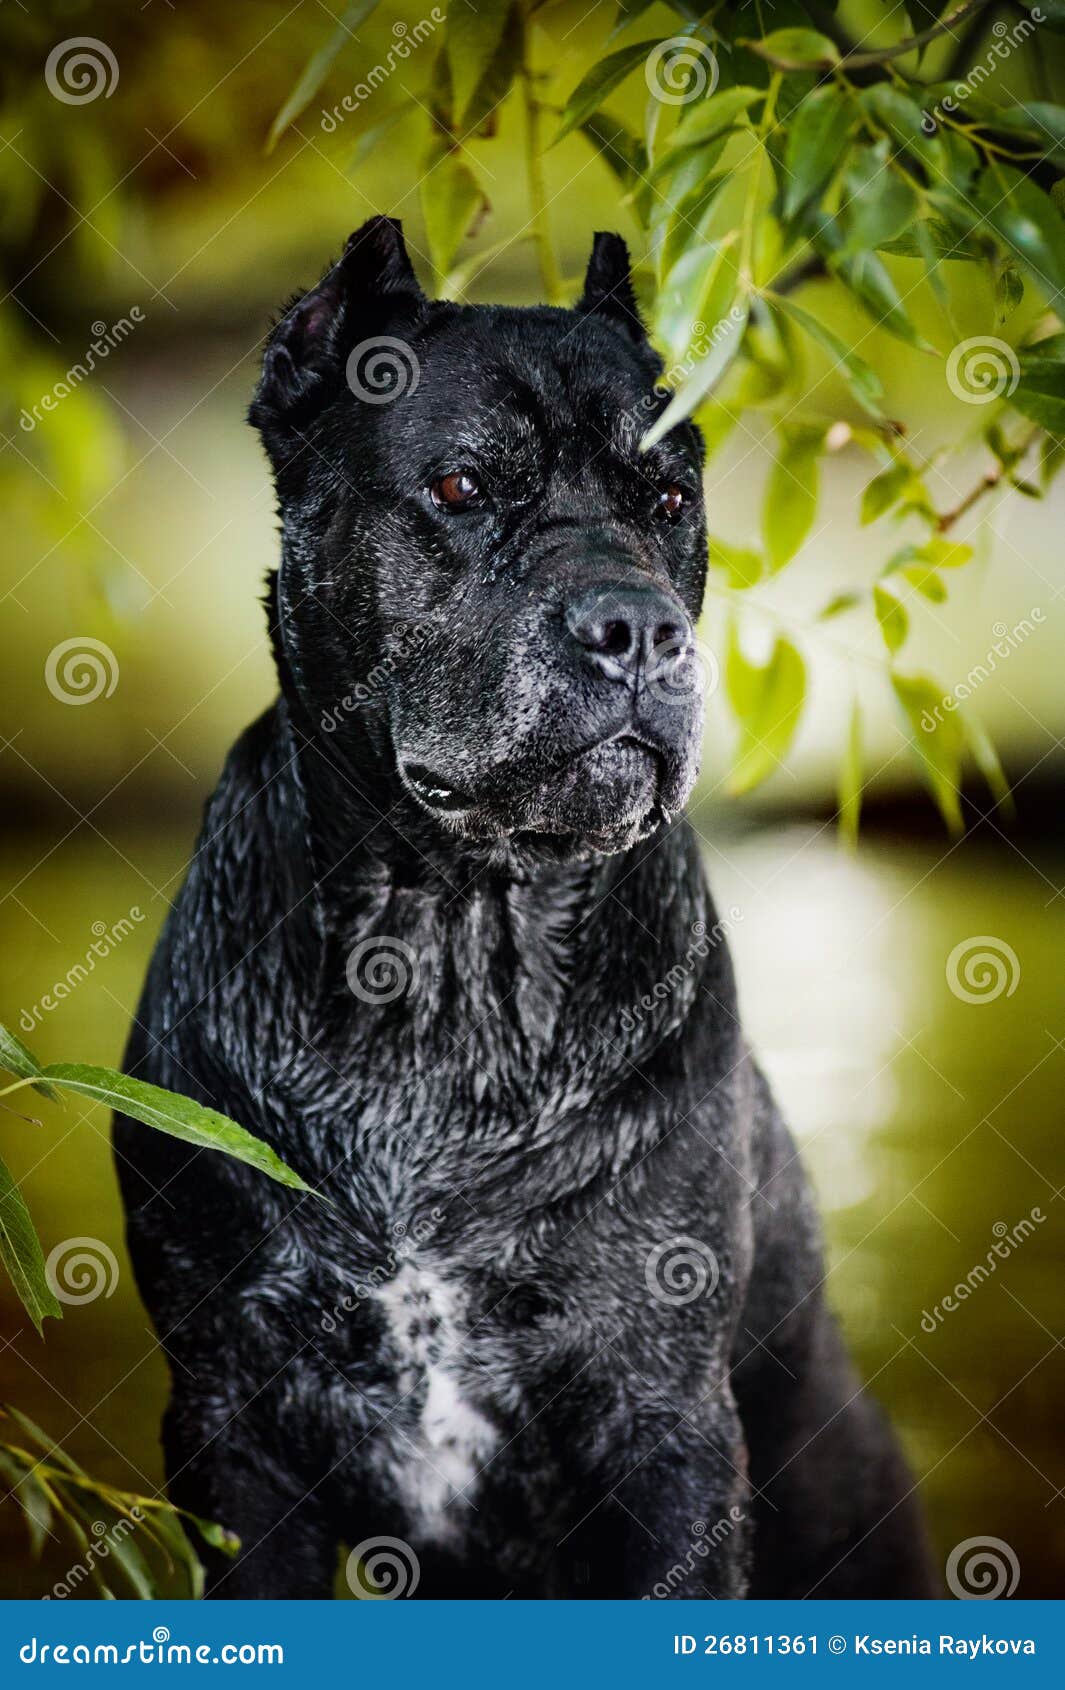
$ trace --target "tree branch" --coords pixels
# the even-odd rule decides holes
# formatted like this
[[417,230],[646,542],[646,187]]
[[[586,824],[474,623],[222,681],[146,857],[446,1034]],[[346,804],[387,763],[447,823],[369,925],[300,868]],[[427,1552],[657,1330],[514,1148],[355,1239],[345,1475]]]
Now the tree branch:
[[906,38],[890,47],[864,52],[849,52],[843,55],[840,68],[845,71],[881,65],[906,54],[945,34],[953,32],[957,26],[986,8],[990,0],[963,0],[962,4],[940,21],[926,30]]
[[1039,425],[1035,425],[1025,436],[1016,449],[1016,458],[1011,466],[998,462],[984,474],[972,489],[950,510],[939,515],[936,526],[938,534],[945,534],[987,494],[995,489],[1006,475],[1014,472],[1043,431]]

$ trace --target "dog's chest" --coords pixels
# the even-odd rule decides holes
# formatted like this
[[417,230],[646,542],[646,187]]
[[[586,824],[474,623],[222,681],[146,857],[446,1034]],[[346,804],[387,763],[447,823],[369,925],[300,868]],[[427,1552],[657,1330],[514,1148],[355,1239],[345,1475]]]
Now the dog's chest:
[[499,1444],[498,1434],[472,1400],[462,1367],[462,1347],[465,1336],[460,1300],[454,1288],[434,1271],[409,1263],[375,1295],[386,1321],[386,1338],[395,1371],[396,1408],[392,1420],[396,1435],[386,1441],[388,1476],[423,1538],[442,1543],[455,1542],[463,1536],[467,1512],[473,1507],[480,1472]]

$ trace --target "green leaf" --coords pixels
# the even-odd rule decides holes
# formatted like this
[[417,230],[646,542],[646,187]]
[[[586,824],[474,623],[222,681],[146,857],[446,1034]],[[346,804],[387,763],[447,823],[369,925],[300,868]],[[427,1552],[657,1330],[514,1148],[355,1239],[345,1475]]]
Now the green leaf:
[[820,195],[837,170],[854,117],[851,106],[840,89],[831,85],[813,91],[801,101],[790,124],[784,159],[787,180],[783,195],[783,211],[785,218],[791,218],[812,199]]
[[964,746],[962,729],[954,713],[944,708],[942,690],[926,677],[892,674],[892,685],[909,730],[910,742],[922,777],[939,808],[951,834],[958,835],[963,827],[960,799],[962,757]]
[[116,1111],[186,1142],[225,1153],[293,1189],[310,1191],[305,1182],[277,1156],[273,1149],[227,1117],[184,1096],[106,1068],[83,1065],[53,1064],[43,1070],[48,1080],[60,1088],[103,1103]]
[[934,218],[924,218],[908,233],[902,233],[893,240],[883,242],[879,250],[895,256],[926,259],[930,252],[937,260],[950,259],[961,261],[984,263],[988,254],[977,240],[960,236],[946,223]]
[[880,404],[884,390],[878,374],[829,327],[785,296],[774,295],[772,302],[779,309],[783,311],[828,352],[840,368],[854,397],[866,412],[878,420],[884,420]]
[[895,238],[916,220],[917,198],[911,186],[886,163],[886,156],[873,149],[864,147],[855,150],[848,165],[844,180],[845,201],[841,209],[841,219],[845,232],[845,241],[836,259],[855,257]]
[[761,40],[741,39],[738,43],[780,69],[789,70],[814,69],[829,69],[841,61],[839,51],[831,39],[816,31],[803,28],[785,28],[773,32]]
[[642,143],[623,123],[606,113],[600,113],[592,116],[578,126],[580,131],[598,152],[603,162],[625,190],[632,189],[646,172],[647,162]]
[[803,658],[789,640],[777,638],[768,661],[763,667],[751,662],[742,651],[735,622],[730,628],[725,670],[727,694],[740,726],[740,736],[727,788],[733,795],[745,794],[774,772],[784,757],[794,736],[805,699],[806,676]]
[[895,595],[878,583],[873,588],[874,608],[885,644],[890,654],[894,655],[904,643],[909,629],[909,618],[905,607]]
[[86,1476],[83,1469],[58,1445],[54,1445],[40,1427],[24,1412],[5,1402],[2,1406],[2,1413],[11,1418],[29,1439],[31,1443],[45,1455],[51,1463],[61,1466],[67,1473],[82,1478]]
[[1059,299],[1065,286],[1065,221],[1051,200],[1034,182],[1012,167],[998,164],[988,167],[979,178],[976,189],[976,202],[990,226],[1011,249],[1033,275],[1050,300]]
[[1065,430],[1063,430],[1061,439],[1049,434],[1042,440],[1040,448],[1040,477],[1044,492],[1048,491],[1065,462]]
[[1023,297],[1024,287],[1023,278],[1019,269],[1007,259],[995,267],[995,327],[1001,327],[1020,304]]
[[665,411],[655,422],[640,443],[640,451],[646,451],[681,421],[695,411],[719,380],[741,346],[749,315],[749,299],[745,295],[735,300],[727,315],[715,324],[709,349],[680,384]]
[[861,715],[859,703],[856,698],[852,703],[847,738],[839,772],[838,821],[840,836],[845,844],[853,850],[858,838],[863,784]]
[[456,119],[461,123],[484,74],[494,57],[502,39],[512,0],[478,0],[475,7],[466,0],[449,0],[447,11],[447,34],[446,39],[454,98]]
[[477,83],[463,113],[462,124],[467,131],[486,136],[494,133],[498,122],[498,108],[510,90],[520,69],[523,44],[523,27],[520,6],[514,3],[505,19],[501,38]]
[[911,345],[925,351],[935,351],[918,333],[906,311],[894,282],[882,261],[874,252],[863,252],[853,255],[844,252],[844,235],[836,219],[819,214],[810,220],[810,237],[829,266],[879,326]]
[[[703,226],[722,191],[732,178],[726,169],[715,173],[708,165],[700,174],[700,179],[675,204],[660,254],[661,274],[667,274],[686,252],[701,246],[705,251],[706,237]],[[702,152],[690,155],[685,164],[709,159],[722,150],[723,143],[715,142]]]
[[742,590],[754,585],[763,577],[765,570],[762,555],[751,548],[736,547],[712,535],[708,540],[709,566],[725,571],[729,586],[734,589]]
[[721,241],[700,243],[685,252],[662,282],[655,304],[655,327],[657,339],[664,343],[674,364],[682,361],[693,343],[704,340],[727,315],[738,288],[737,252],[739,239],[733,230]]
[[941,536],[935,536],[914,549],[914,556],[930,565],[935,569],[952,569],[961,567],[968,563],[975,555],[974,547],[966,543],[953,541]]
[[1010,396],[1010,403],[1019,411],[1042,427],[1057,440],[1065,440],[1065,334],[1059,334],[1037,343],[1019,355],[1020,380]]
[[754,102],[765,98],[765,91],[747,86],[739,86],[720,91],[689,109],[680,120],[656,167],[656,178],[674,168],[681,157],[696,148],[700,148],[730,131]]
[[601,105],[610,93],[640,64],[655,47],[661,44],[661,37],[630,44],[617,50],[591,67],[571,95],[565,106],[561,125],[552,145],[556,143],[587,120]]
[[946,173],[947,155],[943,138],[938,134],[928,134],[922,126],[923,110],[911,99],[887,83],[876,83],[862,91],[859,97],[863,107],[903,153],[912,154],[924,164],[933,179]]
[[894,506],[903,496],[913,478],[913,469],[903,458],[899,458],[874,477],[866,486],[862,495],[860,520],[863,525],[869,524]]
[[34,1077],[42,1075],[42,1067],[38,1060],[23,1042],[8,1028],[0,1024],[0,1069],[6,1069],[21,1078],[34,1078],[34,1090],[55,1101],[57,1093],[43,1081]]
[[947,590],[937,570],[923,562],[908,562],[890,570],[891,573],[897,573],[918,593],[935,603],[943,603],[947,597]]
[[487,200],[471,169],[460,153],[442,146],[435,154],[436,162],[427,167],[420,184],[420,196],[430,256],[438,276],[445,277],[451,269],[459,247],[467,236],[473,233],[487,209]]
[[1008,814],[1012,814],[1015,808],[1012,793],[993,742],[985,730],[975,717],[966,714],[962,719],[963,730],[971,753],[998,807]]
[[838,594],[828,601],[819,613],[818,620],[823,621],[830,620],[860,605],[863,601],[863,596],[857,591],[846,591]]
[[7,1486],[17,1504],[21,1508],[29,1536],[31,1553],[35,1558],[39,1558],[52,1527],[52,1507],[45,1489],[19,1452],[0,1444],[0,1478]]
[[762,514],[763,535],[770,573],[775,574],[791,560],[807,537],[816,515],[819,487],[819,461],[826,431],[823,426],[794,425],[782,424],[780,430],[780,446],[767,482]]
[[48,1283],[42,1249],[24,1198],[6,1165],[0,1159],[0,1257],[22,1302],[39,1333],[43,1331],[43,1320],[47,1315],[62,1319],[62,1310]]
[[380,142],[405,118],[410,117],[412,108],[408,105],[394,107],[378,121],[367,128],[359,137],[352,152],[347,168],[354,170],[371,155]]
[[267,154],[272,152],[283,133],[302,113],[314,98],[329,74],[341,50],[351,42],[355,31],[376,10],[379,0],[357,0],[353,5],[348,6],[322,46],[312,54],[292,91],[271,126],[266,145]]

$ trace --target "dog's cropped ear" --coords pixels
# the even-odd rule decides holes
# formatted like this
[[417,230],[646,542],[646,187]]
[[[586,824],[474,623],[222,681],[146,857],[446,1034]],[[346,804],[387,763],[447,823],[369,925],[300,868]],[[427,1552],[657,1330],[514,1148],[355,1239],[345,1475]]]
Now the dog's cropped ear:
[[614,233],[598,232],[594,235],[593,247],[586,274],[584,289],[576,310],[582,314],[597,314],[615,322],[635,338],[644,339],[645,331],[639,314],[631,280],[629,254],[624,240]]
[[345,360],[354,346],[397,319],[415,317],[425,301],[404,244],[400,222],[381,216],[370,219],[349,237],[341,258],[329,269],[315,288],[294,300],[283,313],[267,340],[260,381],[249,411],[249,421],[259,429],[272,456],[284,455],[286,435],[303,425],[336,396],[344,377]]

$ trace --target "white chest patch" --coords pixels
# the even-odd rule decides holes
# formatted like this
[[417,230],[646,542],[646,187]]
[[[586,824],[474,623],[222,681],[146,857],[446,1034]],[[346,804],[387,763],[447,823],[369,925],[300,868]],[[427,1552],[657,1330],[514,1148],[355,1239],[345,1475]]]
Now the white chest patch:
[[[458,1317],[456,1291],[436,1274],[409,1263],[376,1295],[387,1316],[397,1362],[397,1412],[389,1418],[393,1429],[391,1475],[404,1502],[415,1515],[425,1536],[444,1544],[462,1536],[466,1511],[473,1506],[476,1477],[499,1443],[497,1432],[462,1390],[463,1325]],[[412,1437],[402,1406],[422,1402],[415,1433]]]

